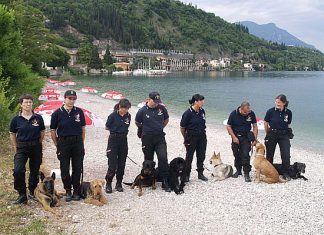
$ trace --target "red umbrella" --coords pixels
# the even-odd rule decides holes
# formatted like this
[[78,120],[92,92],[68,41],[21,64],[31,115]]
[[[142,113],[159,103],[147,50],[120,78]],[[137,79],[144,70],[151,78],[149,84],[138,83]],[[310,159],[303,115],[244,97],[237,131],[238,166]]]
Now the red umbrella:
[[86,87],[81,88],[81,92],[90,93],[98,93],[98,92],[95,88],[88,86]]
[[[34,112],[39,114],[43,117],[45,125],[48,126],[50,125],[50,121],[52,113],[63,105],[63,102],[61,101],[48,101],[35,108]],[[105,127],[105,124],[103,120],[87,109],[81,108],[83,110],[85,117],[86,125],[92,125],[96,127]]]
[[47,101],[52,100],[63,100],[63,97],[59,96],[61,95],[55,92],[44,92],[42,93],[41,94],[38,99],[41,100]]
[[125,98],[120,92],[112,91],[107,91],[101,95],[104,98],[116,100],[124,99]]
[[50,87],[45,87],[47,88],[44,88],[42,93],[54,92],[55,93],[60,94],[60,91],[58,89]]

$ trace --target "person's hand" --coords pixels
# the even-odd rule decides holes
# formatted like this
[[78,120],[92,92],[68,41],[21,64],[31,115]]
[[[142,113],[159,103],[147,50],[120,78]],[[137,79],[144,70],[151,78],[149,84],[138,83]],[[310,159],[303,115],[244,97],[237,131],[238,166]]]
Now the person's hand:
[[235,136],[232,138],[233,142],[234,143],[239,144],[239,139]]
[[252,146],[256,146],[257,141],[256,140],[252,142]]

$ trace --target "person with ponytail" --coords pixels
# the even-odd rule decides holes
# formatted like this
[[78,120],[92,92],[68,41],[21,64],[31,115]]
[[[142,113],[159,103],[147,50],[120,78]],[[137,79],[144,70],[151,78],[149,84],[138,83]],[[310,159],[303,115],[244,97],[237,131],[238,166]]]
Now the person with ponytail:
[[108,140],[108,145],[106,150],[108,161],[108,168],[106,176],[106,193],[112,193],[112,181],[116,173],[116,184],[115,189],[119,192],[123,192],[122,181],[124,174],[126,160],[128,153],[128,147],[127,136],[129,127],[131,120],[131,116],[128,111],[131,106],[130,100],[126,99],[121,99],[114,107],[114,111],[109,115],[106,124],[106,129],[110,131],[110,134]]
[[189,101],[190,107],[183,113],[182,118],[180,124],[180,130],[182,135],[184,139],[184,144],[186,148],[186,155],[185,162],[186,160],[187,169],[186,182],[189,182],[191,170],[191,168],[194,152],[196,152],[197,160],[197,165],[198,179],[205,181],[208,181],[207,177],[205,177],[203,173],[204,169],[203,164],[205,159],[207,142],[206,131],[206,121],[205,110],[202,108],[204,104],[204,96],[195,93]]
[[282,170],[284,179],[291,180],[288,172],[290,164],[290,141],[293,137],[292,130],[290,127],[292,120],[292,112],[287,108],[289,103],[286,96],[280,93],[275,99],[275,107],[271,108],[268,110],[264,119],[264,124],[266,135],[265,139],[266,153],[266,157],[269,162],[273,163],[273,159],[277,143],[279,146],[281,155],[282,165]]

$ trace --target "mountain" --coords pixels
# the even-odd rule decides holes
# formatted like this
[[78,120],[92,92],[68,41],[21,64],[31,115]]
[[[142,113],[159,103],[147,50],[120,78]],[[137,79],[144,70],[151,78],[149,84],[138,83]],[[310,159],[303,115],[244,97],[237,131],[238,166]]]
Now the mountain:
[[236,23],[242,25],[248,28],[249,32],[250,33],[260,38],[264,39],[268,41],[275,42],[280,44],[283,43],[288,46],[293,46],[304,47],[308,48],[315,49],[315,47],[302,41],[285,30],[278,27],[273,23],[262,24],[260,25],[251,21],[244,21]]
[[[116,0],[112,1],[100,0],[28,0],[28,4],[40,10],[44,13],[47,24],[51,31],[58,32],[63,29],[71,26],[91,40],[96,39],[106,39],[118,43],[120,48],[143,48],[188,51],[197,54],[210,54],[213,58],[224,57],[230,57],[240,66],[241,60],[257,64],[261,63],[268,64],[270,68],[277,70],[287,70],[302,69],[306,66],[312,69],[322,69],[324,65],[324,54],[317,50],[311,49],[292,47],[266,41],[250,34],[245,26],[230,23],[212,13],[208,13],[190,4],[186,4],[175,0]],[[62,36],[64,39],[63,43],[77,44],[81,43],[66,31]]]

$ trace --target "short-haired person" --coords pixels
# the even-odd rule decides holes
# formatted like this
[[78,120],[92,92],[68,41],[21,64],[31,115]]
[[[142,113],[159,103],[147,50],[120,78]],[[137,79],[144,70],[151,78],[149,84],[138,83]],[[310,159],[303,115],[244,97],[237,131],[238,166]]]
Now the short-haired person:
[[[82,109],[75,106],[77,95],[74,90],[67,90],[64,95],[64,104],[52,114],[50,127],[52,139],[57,148],[57,156],[60,162],[61,177],[66,193],[66,202],[73,200],[77,201],[80,200],[80,180],[83,167],[84,151],[85,129],[85,117]],[[70,174],[70,162],[72,162],[72,177]],[[73,187],[73,196],[72,193],[72,185]]]
[[156,153],[158,160],[158,169],[159,173],[162,178],[162,188],[167,192],[171,192],[168,181],[169,173],[169,168],[167,154],[167,145],[165,139],[165,134],[163,130],[168,123],[169,119],[169,115],[167,110],[161,103],[160,94],[157,92],[152,92],[149,94],[149,98],[147,102],[137,113],[135,118],[135,122],[138,128],[142,130],[140,135],[142,142],[142,150],[144,154],[144,160],[154,160],[154,153]]
[[206,117],[205,110],[202,108],[204,104],[204,96],[195,93],[189,101],[190,107],[183,113],[182,118],[180,124],[180,130],[184,138],[184,142],[186,149],[186,159],[187,171],[186,182],[188,182],[190,178],[191,167],[193,158],[194,152],[196,152],[197,160],[197,166],[198,178],[204,181],[208,181],[207,177],[205,177],[203,173],[204,169],[203,164],[205,159],[206,153],[207,140],[206,133]]
[[19,101],[21,110],[18,115],[11,120],[10,127],[10,139],[16,151],[14,158],[14,168],[13,172],[14,180],[14,188],[19,192],[19,196],[13,204],[18,204],[27,203],[26,184],[25,180],[26,164],[29,158],[29,168],[30,170],[28,187],[30,196],[34,198],[34,191],[39,181],[39,169],[42,162],[42,143],[45,133],[45,128],[43,118],[39,115],[33,112],[33,98],[30,94],[25,94],[20,97]]
[[290,125],[292,121],[292,112],[288,108],[288,101],[286,95],[280,94],[275,99],[275,107],[269,109],[266,114],[264,120],[264,124],[266,135],[265,139],[266,153],[266,157],[269,162],[273,163],[273,159],[277,143],[279,146],[281,155],[283,176],[287,180],[291,180],[288,170],[290,165],[290,140],[292,137],[292,130],[290,129]]
[[108,117],[106,124],[106,129],[110,132],[108,140],[108,145],[106,150],[108,161],[108,168],[106,176],[106,193],[112,193],[112,181],[116,173],[116,184],[115,189],[119,192],[123,192],[122,182],[124,174],[126,160],[128,152],[128,147],[127,136],[129,127],[131,120],[131,115],[128,111],[132,105],[128,99],[121,99],[115,106],[113,111]]
[[[227,126],[227,130],[232,139],[232,144],[231,144],[234,157],[235,158],[234,163],[236,170],[233,176],[235,178],[242,174],[242,169],[243,167],[245,182],[251,182],[249,174],[250,170],[251,172],[250,157],[249,153],[251,150],[251,144],[255,146],[258,133],[258,129],[257,125],[256,116],[254,112],[250,108],[250,104],[244,100],[237,109],[231,112],[228,119]],[[253,129],[253,132],[251,132],[251,125]]]

